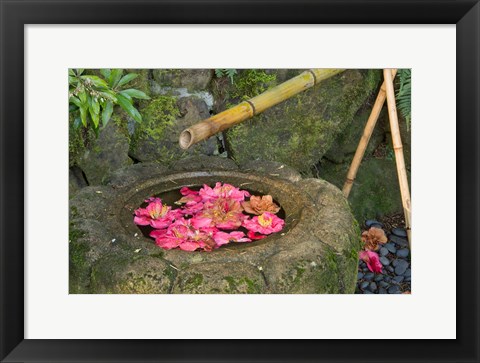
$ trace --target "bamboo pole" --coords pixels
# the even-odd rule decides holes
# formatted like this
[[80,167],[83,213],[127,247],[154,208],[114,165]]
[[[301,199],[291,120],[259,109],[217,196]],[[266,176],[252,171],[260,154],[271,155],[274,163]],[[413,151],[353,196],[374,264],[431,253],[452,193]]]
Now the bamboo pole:
[[344,69],[311,69],[277,86],[272,88],[261,94],[251,99],[196,124],[186,129],[180,135],[179,142],[181,149],[187,149],[191,146],[215,134],[233,126],[254,116],[319,83],[324,80],[329,78],[344,71]]
[[392,74],[390,69],[384,69],[384,79],[386,87],[386,93],[391,132],[394,151],[401,194],[402,200],[402,204],[404,209],[405,221],[409,241],[411,244],[411,202],[408,181],[406,169],[404,160],[403,147],[401,139],[396,106]]
[[[386,98],[385,81],[384,81],[380,89],[371,112],[366,124],[361,138],[350,166],[342,191],[345,197],[348,198],[358,171],[358,169],[362,160],[381,111]],[[395,77],[397,71],[395,68],[392,72],[392,77]]]

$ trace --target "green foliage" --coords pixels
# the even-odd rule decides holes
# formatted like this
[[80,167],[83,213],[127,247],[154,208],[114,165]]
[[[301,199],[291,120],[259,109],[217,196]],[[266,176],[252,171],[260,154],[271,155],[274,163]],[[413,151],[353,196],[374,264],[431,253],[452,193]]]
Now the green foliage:
[[82,124],[84,128],[92,128],[98,136],[99,125],[106,126],[112,115],[114,105],[118,105],[128,113],[135,121],[142,122],[142,117],[138,111],[134,106],[134,99],[150,99],[144,92],[132,88],[124,89],[126,85],[139,75],[132,73],[124,75],[122,69],[103,69],[99,71],[104,78],[94,75],[84,75],[84,69],[69,69],[69,111],[74,115],[74,127],[79,128]]
[[410,127],[411,119],[411,69],[399,69],[398,72],[399,87],[397,91],[396,98],[397,107],[403,116],[406,120],[407,124],[407,129],[411,128]]
[[276,74],[267,74],[264,70],[249,69],[241,72],[235,84],[235,88],[230,97],[236,98],[247,99],[251,98],[260,94],[266,90],[270,84],[276,80]]
[[234,83],[234,76],[238,73],[236,69],[215,69],[215,73],[216,77],[220,78],[225,76],[229,78],[232,84]]

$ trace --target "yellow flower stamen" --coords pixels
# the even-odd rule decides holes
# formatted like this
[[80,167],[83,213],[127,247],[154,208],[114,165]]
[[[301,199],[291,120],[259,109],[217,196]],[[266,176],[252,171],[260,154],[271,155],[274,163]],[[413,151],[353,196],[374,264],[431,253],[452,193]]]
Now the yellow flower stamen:
[[273,220],[272,218],[266,218],[263,214],[258,216],[258,220],[259,224],[263,227],[267,227],[271,225]]

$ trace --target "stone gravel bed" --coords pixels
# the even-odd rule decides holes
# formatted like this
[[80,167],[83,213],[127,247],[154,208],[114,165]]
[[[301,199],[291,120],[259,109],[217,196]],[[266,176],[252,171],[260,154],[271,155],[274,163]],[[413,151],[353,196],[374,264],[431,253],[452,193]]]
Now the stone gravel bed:
[[[382,245],[377,252],[380,258],[382,265],[382,273],[375,274],[368,269],[365,261],[359,260],[357,279],[356,294],[395,294],[410,293],[411,289],[411,274],[410,251],[405,228],[393,228],[389,233],[386,232],[388,238],[388,242]],[[384,228],[383,224],[374,220],[368,220],[364,223],[367,229],[371,227]]]

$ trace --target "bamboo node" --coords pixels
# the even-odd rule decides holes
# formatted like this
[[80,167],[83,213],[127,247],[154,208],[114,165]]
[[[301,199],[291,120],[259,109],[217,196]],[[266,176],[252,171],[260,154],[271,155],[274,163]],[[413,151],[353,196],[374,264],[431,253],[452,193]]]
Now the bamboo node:
[[314,86],[315,85],[317,84],[317,78],[313,70],[309,69],[310,70],[306,70],[311,74],[312,74],[314,82]]
[[253,112],[252,116],[255,116],[256,114],[256,109],[254,103],[249,100],[246,100],[246,102],[250,105],[252,109],[252,114]]

